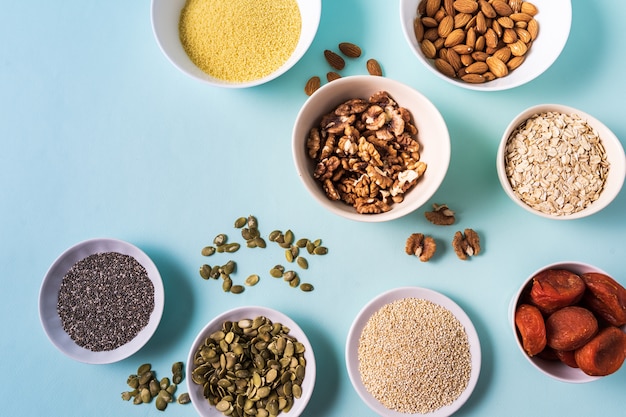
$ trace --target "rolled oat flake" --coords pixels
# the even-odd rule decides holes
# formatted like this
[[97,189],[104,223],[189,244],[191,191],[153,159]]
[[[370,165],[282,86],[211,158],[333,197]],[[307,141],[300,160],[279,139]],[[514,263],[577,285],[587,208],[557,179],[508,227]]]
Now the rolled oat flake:
[[104,252],[90,255],[75,263],[63,278],[58,297],[57,309],[64,329],[72,339],[80,346],[95,352],[113,350],[131,341],[147,324],[154,307],[154,287],[145,269],[134,257],[115,252]]

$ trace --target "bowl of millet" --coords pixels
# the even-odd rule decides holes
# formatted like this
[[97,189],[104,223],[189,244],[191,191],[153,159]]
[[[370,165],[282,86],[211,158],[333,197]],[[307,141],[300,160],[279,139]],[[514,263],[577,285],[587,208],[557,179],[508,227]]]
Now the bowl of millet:
[[316,34],[321,14],[321,0],[262,0],[253,2],[249,0],[152,0],[151,17],[153,32],[160,49],[171,63],[185,74],[196,80],[213,86],[229,88],[246,88],[266,83],[278,77],[295,65],[308,49]]

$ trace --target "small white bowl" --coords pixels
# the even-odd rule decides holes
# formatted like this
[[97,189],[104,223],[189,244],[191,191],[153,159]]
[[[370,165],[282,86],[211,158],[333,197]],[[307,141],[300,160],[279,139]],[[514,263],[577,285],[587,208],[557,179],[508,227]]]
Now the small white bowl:
[[[538,269],[527,278],[520,287],[511,300],[509,307],[509,322],[517,345],[522,355],[538,370],[545,375],[557,380],[570,383],[585,383],[594,381],[603,378],[596,376],[591,376],[586,374],[578,368],[573,368],[557,360],[548,360],[535,356],[531,357],[524,351],[519,334],[516,327],[515,320],[515,312],[517,307],[531,288],[534,277],[541,272],[550,269],[562,269],[570,271],[578,275],[591,272],[595,272],[610,275],[601,269],[587,263],[572,261],[564,261],[547,265]],[[626,331],[626,325],[622,329]]]
[[[409,86],[385,77],[364,75],[340,78],[323,86],[307,99],[296,118],[292,134],[292,151],[296,170],[306,189],[321,206],[333,213],[349,219],[364,222],[383,222],[399,218],[414,211],[426,203],[435,193],[445,178],[449,164],[451,149],[449,133],[445,121],[436,107],[422,94]],[[418,132],[418,141],[420,145],[420,161],[427,163],[427,169],[415,186],[404,195],[404,201],[396,204],[387,212],[376,214],[358,214],[355,208],[341,201],[330,200],[319,183],[313,176],[315,162],[307,154],[306,143],[310,130],[319,123],[322,116],[330,112],[340,104],[352,98],[367,98],[380,91],[387,91],[399,106],[407,108],[411,113]]]
[[539,35],[532,45],[522,65],[504,77],[480,84],[473,84],[445,76],[434,66],[434,61],[424,55],[414,33],[414,20],[417,15],[417,6],[421,0],[400,0],[400,14],[401,26],[406,40],[410,48],[421,62],[435,75],[454,85],[468,89],[480,91],[495,91],[509,89],[520,86],[533,80],[547,70],[556,60],[562,51],[569,36],[572,18],[572,8],[570,0],[531,0],[539,11],[535,17],[539,25]]
[[[496,167],[500,183],[506,194],[519,206],[532,213],[545,218],[560,220],[569,220],[582,218],[598,212],[608,206],[620,192],[626,176],[626,156],[620,141],[610,129],[594,117],[580,110],[568,106],[557,104],[540,104],[529,108],[523,111],[514,118],[504,131],[497,153]],[[533,208],[527,204],[515,193],[507,176],[505,164],[505,155],[508,139],[518,126],[534,115],[546,112],[556,112],[569,115],[576,114],[586,121],[598,134],[606,153],[607,160],[610,165],[605,185],[598,199],[582,210],[565,215],[548,214]]]
[[467,386],[461,395],[452,403],[427,414],[430,417],[444,417],[452,415],[465,404],[471,395],[478,381],[481,365],[481,349],[478,335],[473,324],[467,315],[454,301],[442,294],[429,289],[417,287],[401,287],[386,292],[376,297],[366,304],[357,315],[351,326],[347,338],[345,352],[346,364],[349,377],[354,388],[366,405],[380,416],[391,417],[407,417],[417,415],[402,413],[387,408],[369,393],[362,382],[359,369],[358,350],[360,337],[370,317],[384,306],[397,300],[408,298],[414,298],[427,300],[443,307],[452,313],[465,329],[468,339],[471,357],[471,372]]
[[321,15],[321,0],[297,0],[300,11],[302,24],[300,37],[294,51],[288,60],[274,72],[262,78],[246,82],[231,82],[215,78],[204,72],[193,63],[182,46],[179,33],[180,14],[187,0],[151,0],[151,17],[153,33],[160,48],[169,61],[182,72],[194,79],[213,86],[229,88],[244,88],[256,86],[271,81],[286,72],[298,62],[306,52],[311,44],[317,32]]
[[[132,244],[120,240],[100,238],[81,242],[68,249],[57,258],[46,273],[40,289],[39,302],[39,314],[42,325],[49,339],[62,353],[75,360],[86,363],[95,364],[106,364],[116,362],[133,355],[147,343],[158,327],[164,307],[164,290],[161,277],[154,263],[145,253]],[[72,340],[63,328],[61,320],[57,310],[58,296],[63,278],[74,264],[91,255],[106,252],[115,252],[131,256],[145,268],[149,278],[154,287],[154,309],[150,316],[148,324],[129,342],[113,350],[96,352],[82,347]]]
[[245,306],[232,309],[220,314],[207,323],[205,327],[199,332],[192,345],[188,355],[186,367],[187,381],[187,386],[191,401],[199,415],[203,417],[223,417],[223,413],[219,411],[207,401],[203,394],[201,386],[194,383],[191,377],[194,369],[194,357],[198,348],[210,334],[222,328],[222,324],[226,321],[238,321],[244,319],[253,319],[259,316],[267,317],[274,323],[278,322],[290,328],[290,335],[294,337],[305,346],[306,371],[302,386],[302,397],[294,400],[293,408],[285,415],[296,417],[303,413],[313,393],[316,377],[316,364],[313,349],[305,333],[290,317],[276,310],[265,307],[255,306]]

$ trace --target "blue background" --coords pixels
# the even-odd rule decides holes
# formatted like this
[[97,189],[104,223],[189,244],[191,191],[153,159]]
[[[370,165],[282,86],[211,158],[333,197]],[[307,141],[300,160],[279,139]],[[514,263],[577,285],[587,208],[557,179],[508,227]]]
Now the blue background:
[[[537,268],[556,261],[576,260],[595,264],[626,284],[625,190],[608,208],[590,218],[564,223],[533,216],[512,203],[500,188],[494,165],[499,138],[511,119],[526,107],[549,101],[576,107],[600,119],[624,141],[625,56],[623,50],[626,7],[623,2],[574,0],[571,37],[556,64],[533,82],[509,91],[484,93],[452,87],[423,68],[409,49],[399,26],[398,1],[364,0],[324,1],[319,33],[308,52],[292,70],[268,84],[245,90],[211,88],[182,74],[161,54],[151,31],[149,1],[0,1],[0,254],[0,359],[4,384],[0,392],[0,414],[10,416],[134,416],[161,415],[153,405],[135,406],[120,399],[128,375],[144,362],[151,362],[161,377],[167,374],[173,362],[185,359],[196,333],[215,315],[240,305],[261,305],[281,310],[301,325],[313,343],[318,365],[317,386],[305,416],[373,416],[350,385],[344,361],[345,340],[351,323],[362,306],[381,292],[408,284],[437,290],[456,301],[473,320],[482,344],[483,362],[477,388],[458,416],[593,415],[601,406],[607,415],[622,414],[626,369],[591,384],[576,385],[554,381],[536,371],[518,351],[507,317],[509,301],[523,280]],[[322,52],[344,41],[356,42],[365,50],[362,59],[349,62],[343,74],[365,74],[365,59],[377,57],[386,75],[414,87],[433,101],[447,122],[452,142],[451,165],[445,180],[431,202],[446,203],[457,212],[458,221],[451,229],[427,224],[421,210],[388,224],[365,224],[345,220],[321,210],[301,185],[292,162],[290,136],[294,118],[306,98],[302,88],[309,77],[329,71]],[[47,339],[38,319],[38,291],[48,267],[68,246],[93,237],[114,237],[137,245],[153,258],[163,277],[167,297],[162,322],[150,342],[134,356],[111,365],[88,365],[66,358]],[[268,269],[284,260],[282,250],[272,245],[263,251],[243,249],[236,254],[241,282],[250,272],[262,274],[262,282],[240,295],[222,293],[219,283],[203,281],[198,274],[201,248],[221,232],[240,237],[232,226],[237,216],[257,215],[262,233],[291,228],[298,237],[321,238],[331,253],[312,259],[304,276],[317,290],[306,294],[268,277]],[[480,232],[485,252],[465,263],[457,259],[449,244],[455,231],[469,226]],[[404,254],[405,238],[418,231],[433,235],[441,245],[437,258],[426,264]],[[174,404],[165,413],[180,416],[195,416],[194,407]],[[209,263],[227,262],[227,255],[209,259]]]

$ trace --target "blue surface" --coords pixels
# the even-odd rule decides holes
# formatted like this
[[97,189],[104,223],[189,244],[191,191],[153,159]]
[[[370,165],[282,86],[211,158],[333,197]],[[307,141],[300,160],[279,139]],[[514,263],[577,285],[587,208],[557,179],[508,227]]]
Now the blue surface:
[[[537,80],[510,91],[483,93],[453,88],[424,69],[407,47],[399,26],[398,1],[324,0],[320,30],[309,52],[291,71],[266,85],[246,90],[218,89],[199,84],[176,70],[158,49],[150,28],[149,1],[96,1],[30,2],[0,0],[0,235],[0,346],[4,385],[0,393],[2,416],[133,416],[162,415],[153,406],[135,406],[120,399],[128,375],[144,362],[150,362],[163,377],[174,361],[184,360],[195,335],[213,316],[238,305],[260,305],[275,308],[291,316],[306,331],[314,347],[318,365],[317,386],[305,416],[372,416],[351,387],[344,364],[344,345],[350,324],[363,305],[383,291],[412,284],[438,290],[458,303],[472,319],[482,342],[483,362],[478,386],[458,416],[593,415],[600,406],[606,415],[621,415],[626,369],[592,384],[574,385],[553,381],[533,369],[517,349],[507,318],[508,302],[526,276],[544,264],[565,260],[591,262],[626,284],[625,190],[609,207],[591,218],[569,222],[549,221],[529,214],[509,201],[498,184],[494,160],[499,137],[510,120],[525,107],[552,101],[580,108],[601,120],[624,141],[625,54],[621,50],[626,4],[615,1],[573,1],[572,35],[558,61]],[[295,115],[306,98],[302,86],[312,74],[324,75],[328,68],[321,51],[348,40],[363,47],[365,58],[349,64],[343,74],[364,74],[366,57],[378,58],[386,75],[415,87],[433,101],[448,123],[453,145],[449,174],[431,202],[446,203],[459,214],[455,229],[432,226],[425,221],[421,211],[386,224],[360,224],[323,212],[301,186],[291,160],[290,135]],[[94,237],[112,237],[132,242],[151,256],[163,276],[166,294],[164,317],[153,339],[133,357],[112,365],[84,365],[64,356],[48,341],[39,322],[37,305],[39,288],[45,272],[60,253],[77,242]],[[238,237],[232,226],[236,216],[256,214],[262,232],[291,228],[298,237],[322,238],[331,253],[314,259],[304,275],[317,289],[308,295],[269,278],[268,269],[283,260],[282,250],[272,245],[263,251],[243,249],[236,254],[241,282],[253,271],[262,275],[262,282],[241,295],[224,294],[218,284],[199,278],[200,249],[222,231]],[[418,230],[435,236],[441,244],[437,259],[425,264],[404,254],[405,237]],[[465,263],[457,259],[449,245],[455,230],[472,227],[483,237],[484,253]],[[174,404],[165,413],[180,416],[195,416],[194,407]],[[208,261],[226,263],[226,255]]]

